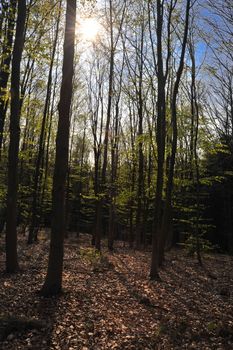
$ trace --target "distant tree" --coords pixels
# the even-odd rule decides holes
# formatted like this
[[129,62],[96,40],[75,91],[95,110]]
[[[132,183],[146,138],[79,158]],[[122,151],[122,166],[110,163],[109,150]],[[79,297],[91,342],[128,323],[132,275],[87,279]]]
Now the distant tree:
[[[117,29],[115,25],[114,10],[113,0],[108,0],[109,6],[108,10],[109,12],[110,45],[109,50],[109,63],[108,86],[108,90],[107,109],[105,127],[104,137],[103,142],[103,157],[100,180],[100,191],[105,194],[106,190],[106,180],[108,160],[108,156],[109,134],[110,124],[112,116],[112,109],[113,95],[114,79],[115,57],[118,44],[123,24],[127,2],[126,0],[119,6],[120,10],[118,11],[117,16],[119,16],[120,23]],[[97,250],[101,250],[101,242],[102,220],[102,216],[103,198],[98,198],[98,201],[96,209],[96,217],[95,240],[95,246]]]
[[33,243],[33,241],[37,239],[37,234],[38,230],[39,220],[38,216],[39,216],[38,204],[40,191],[41,187],[42,173],[42,166],[45,150],[46,127],[48,123],[47,119],[48,119],[49,106],[51,98],[52,88],[52,79],[54,64],[55,56],[57,45],[59,29],[60,22],[61,8],[61,0],[59,3],[59,11],[55,31],[55,35],[52,50],[51,58],[48,75],[46,95],[44,107],[41,127],[39,140],[38,151],[36,159],[36,163],[34,176],[33,187],[33,193],[32,214],[29,232],[28,239],[29,244]]

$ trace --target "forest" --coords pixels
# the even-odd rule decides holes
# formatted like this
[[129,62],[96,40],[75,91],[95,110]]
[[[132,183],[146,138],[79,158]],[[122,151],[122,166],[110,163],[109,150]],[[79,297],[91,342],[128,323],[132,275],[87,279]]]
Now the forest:
[[0,349],[122,350],[191,349],[233,349],[233,7],[232,0],[1,0],[0,5]]

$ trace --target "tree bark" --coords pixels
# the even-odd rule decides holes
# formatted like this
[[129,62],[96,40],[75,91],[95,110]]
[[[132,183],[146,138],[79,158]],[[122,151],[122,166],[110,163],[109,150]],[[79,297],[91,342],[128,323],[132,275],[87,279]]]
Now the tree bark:
[[161,265],[164,259],[164,252],[166,241],[168,237],[169,228],[170,228],[172,205],[172,199],[173,183],[175,163],[177,146],[177,137],[178,133],[177,126],[177,99],[181,77],[183,71],[185,54],[188,34],[189,26],[189,22],[190,4],[191,0],[187,0],[186,9],[185,21],[185,25],[182,44],[181,54],[177,73],[172,94],[171,110],[172,128],[173,133],[172,140],[172,147],[171,156],[169,160],[169,167],[167,184],[166,189],[166,196],[164,210],[162,225],[162,228],[159,245],[159,265]]
[[24,44],[24,36],[26,16],[26,0],[18,0],[18,9],[16,29],[12,60],[11,83],[10,128],[10,141],[8,155],[8,180],[7,203],[6,234],[6,272],[12,273],[16,271],[18,267],[17,250],[17,203],[18,181],[18,157],[19,149],[20,127],[20,68],[22,55]]
[[54,175],[53,180],[52,203],[52,217],[51,236],[48,268],[45,282],[41,291],[41,295],[48,296],[55,295],[61,292],[62,286],[62,274],[63,266],[64,244],[65,220],[65,188],[68,165],[69,141],[70,117],[70,113],[72,94],[72,88],[74,57],[75,32],[76,10],[76,0],[67,0],[66,15],[66,21],[64,45],[64,50],[62,82],[61,86],[59,108],[59,115],[57,136],[56,143],[56,153]]
[[142,241],[142,229],[143,231],[142,224],[143,201],[144,181],[144,165],[143,142],[143,114],[144,110],[143,105],[143,68],[144,64],[143,60],[144,38],[144,23],[142,23],[141,32],[139,55],[140,55],[139,67],[139,78],[137,96],[138,101],[137,102],[138,116],[139,120],[138,127],[138,139],[139,137],[138,146],[138,177],[137,200],[136,224],[136,248],[139,249],[141,245]]
[[162,198],[163,184],[164,180],[163,177],[164,169],[165,147],[165,125],[166,107],[165,88],[166,80],[164,75],[163,66],[163,56],[162,54],[163,50],[162,46],[163,12],[163,3],[159,0],[157,0],[157,65],[158,73],[157,71],[158,87],[157,114],[157,125],[156,138],[158,153],[157,175],[156,186],[155,210],[154,219],[154,227],[152,241],[152,256],[150,274],[150,279],[159,279],[158,268],[159,244],[159,238],[161,226]]
[[194,188],[196,188],[196,211],[195,226],[194,231],[195,229],[196,252],[197,256],[197,260],[200,266],[203,266],[201,254],[200,239],[199,233],[200,229],[200,176],[199,165],[198,148],[197,150],[198,145],[199,123],[199,111],[197,91],[196,82],[196,64],[195,59],[194,44],[190,41],[190,55],[192,67],[191,68],[191,109],[192,119],[194,122],[195,128],[194,126],[193,149],[193,153],[194,159],[192,159],[194,169],[193,174],[193,180]]
[[9,5],[8,14],[8,20],[6,37],[5,42],[3,46],[2,53],[2,60],[0,70],[0,157],[1,159],[1,154],[3,137],[3,133],[4,127],[7,108],[7,104],[5,99],[7,86],[10,73],[10,66],[12,55],[11,51],[12,49],[14,32],[15,22],[15,17],[17,4],[17,0],[11,0]]

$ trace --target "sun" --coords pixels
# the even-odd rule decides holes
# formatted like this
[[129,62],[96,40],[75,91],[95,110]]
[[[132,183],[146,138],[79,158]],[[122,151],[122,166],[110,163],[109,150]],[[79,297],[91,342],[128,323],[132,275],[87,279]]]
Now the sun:
[[90,41],[96,41],[98,35],[100,30],[100,25],[96,18],[85,18],[80,20],[79,28],[78,30],[83,40]]

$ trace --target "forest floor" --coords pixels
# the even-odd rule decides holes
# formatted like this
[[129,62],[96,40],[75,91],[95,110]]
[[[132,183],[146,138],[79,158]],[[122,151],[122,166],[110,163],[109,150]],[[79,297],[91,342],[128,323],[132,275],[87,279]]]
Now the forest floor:
[[[176,249],[168,253],[165,265],[161,272],[161,282],[153,282],[148,279],[150,260],[150,252],[128,250],[120,241],[113,255],[103,249],[102,258],[92,250],[89,235],[81,235],[79,240],[72,236],[65,241],[64,276],[63,282],[64,292],[57,298],[43,298],[37,292],[42,285],[45,277],[48,257],[48,241],[44,239],[38,244],[27,246],[23,237],[19,240],[20,271],[12,276],[4,274],[4,253],[1,247],[0,264],[0,320],[9,316],[28,320],[36,319],[41,322],[41,327],[22,327],[18,329],[13,327],[4,334],[0,343],[0,349],[9,350],[25,349],[38,350],[54,349],[71,350],[133,349],[137,350],[158,349],[233,349],[233,258],[225,255],[207,255],[204,260],[205,270],[198,266],[195,259],[188,257],[182,249]],[[2,248],[3,238],[0,242]]]

